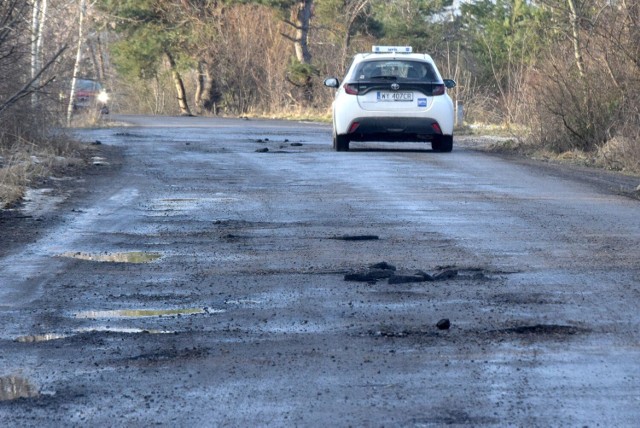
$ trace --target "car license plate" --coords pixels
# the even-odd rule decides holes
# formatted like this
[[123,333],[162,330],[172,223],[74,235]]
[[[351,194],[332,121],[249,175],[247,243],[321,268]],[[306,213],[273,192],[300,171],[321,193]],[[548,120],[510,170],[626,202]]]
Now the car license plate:
[[377,102],[392,102],[396,101],[407,102],[413,101],[413,92],[377,92]]

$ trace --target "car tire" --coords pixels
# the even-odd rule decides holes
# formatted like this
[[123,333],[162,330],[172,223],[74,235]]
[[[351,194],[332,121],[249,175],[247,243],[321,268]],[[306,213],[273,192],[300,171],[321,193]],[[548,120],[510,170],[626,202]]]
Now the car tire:
[[453,147],[453,135],[439,135],[435,136],[432,142],[432,150],[436,152],[451,152]]
[[349,149],[349,144],[350,142],[348,136],[344,135],[338,135],[334,133],[333,138],[333,147],[335,151],[341,152],[348,151]]

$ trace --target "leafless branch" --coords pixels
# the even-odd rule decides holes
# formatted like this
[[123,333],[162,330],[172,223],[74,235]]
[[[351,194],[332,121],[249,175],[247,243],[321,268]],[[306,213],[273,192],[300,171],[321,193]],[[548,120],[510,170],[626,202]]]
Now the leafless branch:
[[33,93],[41,90],[55,79],[51,78],[40,84],[36,84],[46,70],[51,67],[67,48],[68,47],[64,46],[36,73],[36,75],[32,78],[18,91],[12,96],[7,99],[4,103],[0,104],[0,115],[9,108],[21,99],[26,97]]

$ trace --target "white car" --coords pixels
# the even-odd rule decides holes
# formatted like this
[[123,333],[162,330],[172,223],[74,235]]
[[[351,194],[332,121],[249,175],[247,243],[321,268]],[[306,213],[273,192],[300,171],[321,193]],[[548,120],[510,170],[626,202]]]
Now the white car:
[[324,86],[337,89],[333,105],[333,146],[336,151],[348,151],[350,141],[430,141],[434,151],[451,152],[453,143],[454,113],[453,103],[445,89],[455,87],[455,81],[442,78],[432,58],[426,54],[412,53],[412,47],[374,46],[372,52],[357,54],[342,83],[335,76],[325,79]]

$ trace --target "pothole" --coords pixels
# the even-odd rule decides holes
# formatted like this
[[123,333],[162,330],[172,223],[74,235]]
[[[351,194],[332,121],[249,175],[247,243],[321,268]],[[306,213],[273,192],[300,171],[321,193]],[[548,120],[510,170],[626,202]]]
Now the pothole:
[[132,309],[114,310],[86,311],[75,313],[75,318],[82,319],[122,318],[140,318],[151,317],[174,316],[181,316],[190,315],[224,313],[226,310],[218,310],[206,308],[180,308],[176,309]]
[[152,262],[160,258],[163,254],[152,252],[123,252],[109,253],[111,252],[99,253],[73,252],[67,252],[59,255],[62,257],[84,260],[102,262],[129,263],[137,264],[148,263]]
[[39,394],[37,388],[25,378],[13,375],[9,376],[0,377],[0,401],[8,401],[23,398],[30,398],[37,397]]
[[112,333],[135,334],[175,334],[177,331],[164,330],[148,329],[132,328],[120,327],[100,326],[95,327],[85,328],[75,330],[78,333]]
[[489,333],[515,335],[528,337],[539,336],[549,336],[551,337],[576,335],[576,334],[589,332],[588,330],[583,328],[567,325],[545,324],[535,324],[537,325],[521,326],[490,331]]
[[71,334],[59,334],[53,333],[30,335],[20,336],[15,339],[15,342],[22,343],[39,343],[70,338],[78,334],[89,333],[111,333],[134,334],[175,334],[177,331],[169,330],[146,329],[138,328],[117,327],[105,326],[94,326],[96,327],[91,327],[75,329]]
[[29,335],[17,337],[14,341],[21,343],[35,343],[51,341],[56,340],[63,339],[68,337],[67,335],[57,334],[39,334],[35,335]]

